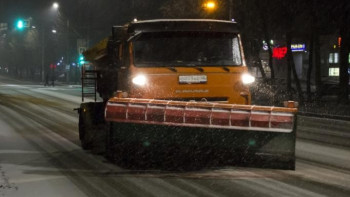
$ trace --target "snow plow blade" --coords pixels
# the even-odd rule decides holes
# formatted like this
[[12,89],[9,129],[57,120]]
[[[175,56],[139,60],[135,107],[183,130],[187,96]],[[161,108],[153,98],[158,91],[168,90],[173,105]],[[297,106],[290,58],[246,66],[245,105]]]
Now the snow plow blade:
[[151,146],[158,143],[174,146],[191,146],[202,147],[220,150],[228,150],[235,157],[239,157],[245,159],[254,157],[257,161],[266,160],[270,163],[279,163],[279,165],[267,165],[267,167],[286,169],[295,169],[295,160],[296,116],[297,109],[290,103],[291,107],[273,107],[246,105],[225,104],[202,102],[187,102],[143,99],[119,98],[113,98],[108,101],[105,111],[105,120],[111,123],[111,133],[114,144],[140,144],[146,146]]

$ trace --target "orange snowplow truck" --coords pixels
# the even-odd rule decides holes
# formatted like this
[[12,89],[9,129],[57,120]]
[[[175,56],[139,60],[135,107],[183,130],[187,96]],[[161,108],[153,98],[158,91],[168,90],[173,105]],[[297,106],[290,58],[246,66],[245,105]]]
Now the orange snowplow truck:
[[[159,150],[159,147],[185,147],[197,149],[201,148],[224,151],[239,159],[255,158],[259,161],[264,159],[277,164],[272,167],[284,169],[295,169],[295,141],[296,109],[293,102],[288,102],[288,107],[252,106],[249,85],[254,82],[254,77],[249,74],[245,62],[239,32],[235,22],[213,20],[151,20],[130,23],[126,25],[113,27],[111,36],[84,52],[85,59],[90,63],[83,67],[82,79],[83,99],[87,94],[88,84],[94,81],[94,89],[103,101],[82,103],[79,112],[79,133],[83,149],[90,149],[99,146],[115,159],[126,159],[132,155],[132,149],[136,153]],[[196,154],[206,154],[200,151]]]

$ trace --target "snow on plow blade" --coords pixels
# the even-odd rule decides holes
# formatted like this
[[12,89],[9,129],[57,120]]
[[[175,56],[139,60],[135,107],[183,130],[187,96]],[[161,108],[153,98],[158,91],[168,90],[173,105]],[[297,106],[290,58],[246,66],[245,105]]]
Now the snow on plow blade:
[[179,126],[201,127],[229,129],[252,130],[270,132],[278,132],[289,133],[293,131],[294,127],[294,114],[297,112],[295,108],[266,107],[261,106],[226,104],[195,102],[185,102],[142,99],[133,99],[113,98],[108,103],[106,109],[106,120],[109,121],[134,123],[153,124],[159,124]]
[[142,142],[146,141],[149,143],[168,141],[168,144],[179,143],[187,145],[199,144],[202,146],[210,146],[214,148],[223,148],[231,150],[237,155],[244,157],[252,154],[259,157],[268,156],[275,158],[281,159],[286,162],[286,166],[277,168],[294,169],[295,157],[295,138],[296,108],[269,107],[261,106],[245,105],[225,104],[201,102],[192,102],[170,101],[145,99],[113,98],[106,104],[105,115],[106,120],[116,125],[114,135],[120,140],[131,142]]

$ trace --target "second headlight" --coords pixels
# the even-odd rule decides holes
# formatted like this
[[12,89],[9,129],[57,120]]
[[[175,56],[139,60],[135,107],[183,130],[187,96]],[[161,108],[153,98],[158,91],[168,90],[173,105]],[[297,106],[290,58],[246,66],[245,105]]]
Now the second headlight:
[[241,79],[242,79],[243,84],[248,85],[254,82],[255,82],[255,77],[248,73],[245,73],[243,74]]
[[146,85],[147,81],[147,79],[145,75],[139,75],[135,76],[132,80],[132,83],[139,86],[143,86]]

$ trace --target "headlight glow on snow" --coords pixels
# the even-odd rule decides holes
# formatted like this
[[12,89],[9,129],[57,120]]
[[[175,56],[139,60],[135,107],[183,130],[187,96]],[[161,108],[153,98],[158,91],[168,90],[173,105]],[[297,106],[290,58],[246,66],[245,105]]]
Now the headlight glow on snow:
[[255,82],[255,77],[249,74],[250,73],[246,73],[242,75],[242,80],[243,84],[247,85],[252,83]]
[[133,84],[141,86],[144,86],[146,84],[147,80],[145,76],[143,75],[138,75],[132,79]]

